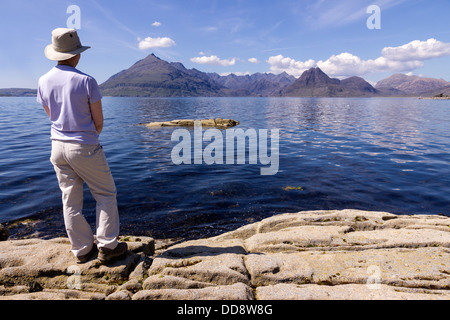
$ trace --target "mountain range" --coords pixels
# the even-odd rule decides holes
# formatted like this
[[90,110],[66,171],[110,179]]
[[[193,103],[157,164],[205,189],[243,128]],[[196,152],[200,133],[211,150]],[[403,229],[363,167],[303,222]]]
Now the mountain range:
[[[195,69],[188,69],[178,62],[167,62],[151,54],[127,69],[115,74],[99,86],[104,96],[168,97],[361,97],[398,96],[429,97],[450,95],[450,83],[442,79],[436,79],[400,74],[395,74],[379,82],[374,86],[362,78],[354,76],[343,80],[331,78],[319,68],[312,68],[304,72],[298,79],[284,72],[280,74],[264,73],[257,73],[250,75],[220,75],[216,73],[205,73]],[[36,94],[36,90],[30,89],[0,89],[0,96],[32,96]]]
[[442,79],[435,79],[396,74],[377,83],[375,87],[362,78],[356,76],[341,80],[329,77],[319,68],[312,68],[304,72],[298,79],[284,72],[277,75],[270,73],[258,73],[240,76],[233,74],[224,76],[216,73],[205,73],[195,69],[188,69],[178,62],[169,63],[151,54],[144,59],[137,62],[131,67],[118,73],[99,86],[104,96],[136,96],[159,97],[194,97],[198,96],[217,97],[249,96],[264,97],[365,97],[388,96],[432,96],[440,94],[447,95],[450,90],[450,83]]
[[37,89],[17,88],[6,88],[4,89],[0,89],[0,97],[35,97],[37,93]]

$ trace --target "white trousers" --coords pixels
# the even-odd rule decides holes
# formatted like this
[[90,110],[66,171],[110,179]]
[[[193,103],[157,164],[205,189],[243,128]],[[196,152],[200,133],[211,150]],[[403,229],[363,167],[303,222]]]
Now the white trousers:
[[72,245],[72,251],[77,257],[88,253],[94,244],[94,236],[91,228],[82,214],[83,204],[83,181],[87,184],[91,193],[96,201],[96,232],[97,246],[113,249],[118,245],[117,238],[119,234],[119,217],[116,196],[116,187],[101,145],[85,145],[76,143],[57,141],[53,140],[52,145],[52,151],[50,160],[53,164],[62,194],[64,221],[68,237]]

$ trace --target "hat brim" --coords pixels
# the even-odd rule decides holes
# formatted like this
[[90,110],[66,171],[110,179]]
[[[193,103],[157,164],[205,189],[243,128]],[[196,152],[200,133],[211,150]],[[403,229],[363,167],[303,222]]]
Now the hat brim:
[[71,58],[85,51],[91,47],[87,46],[83,46],[73,51],[64,53],[58,52],[54,50],[52,44],[50,44],[45,48],[45,52],[44,52],[47,59],[54,61],[63,61]]

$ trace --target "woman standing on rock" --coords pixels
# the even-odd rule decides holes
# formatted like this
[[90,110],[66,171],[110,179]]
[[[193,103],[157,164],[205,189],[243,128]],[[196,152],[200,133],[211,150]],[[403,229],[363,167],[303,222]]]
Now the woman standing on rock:
[[[77,33],[74,29],[58,28],[52,31],[52,43],[46,47],[45,54],[48,59],[59,62],[56,66],[39,79],[37,101],[42,104],[52,123],[51,129],[52,151],[50,159],[54,167],[62,193],[64,220],[68,236],[72,246],[72,251],[77,258],[79,263],[87,262],[99,251],[98,257],[101,262],[106,262],[127,252],[127,247],[126,243],[118,243],[117,238],[119,234],[119,217],[117,205],[115,184],[99,141],[99,136],[103,128],[102,97],[95,79],[75,69],[83,52],[91,47],[82,46]],[[82,214],[83,202],[83,185],[85,181],[97,203],[96,210],[96,231],[97,245],[95,245],[93,232]]]

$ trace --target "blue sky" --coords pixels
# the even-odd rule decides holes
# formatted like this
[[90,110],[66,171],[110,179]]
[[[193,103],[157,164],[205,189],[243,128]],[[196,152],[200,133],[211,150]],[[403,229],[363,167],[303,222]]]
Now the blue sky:
[[[450,80],[450,1],[446,0],[270,0],[129,0],[125,1],[113,0],[66,1],[60,0],[0,0],[0,88],[20,87],[35,88],[39,77],[50,69],[55,63],[46,59],[43,53],[45,46],[51,42],[51,31],[57,27],[66,27],[71,13],[67,13],[67,8],[73,4],[81,9],[79,34],[83,44],[93,47],[83,54],[78,68],[95,77],[100,84],[114,74],[129,67],[137,61],[152,53],[169,62],[181,62],[188,68],[194,68],[206,72],[245,74],[259,72],[279,73],[285,71],[297,77],[305,70],[311,67],[320,67],[330,76],[342,78],[354,75],[362,76],[373,83],[398,72]],[[381,10],[381,29],[370,30],[367,26],[367,21],[371,15],[366,12],[369,5],[378,5]]]

